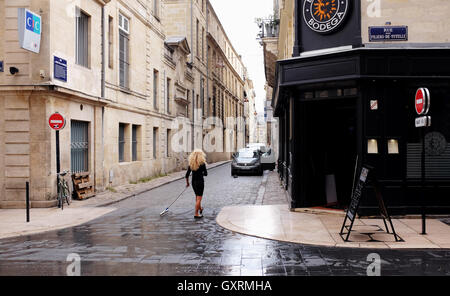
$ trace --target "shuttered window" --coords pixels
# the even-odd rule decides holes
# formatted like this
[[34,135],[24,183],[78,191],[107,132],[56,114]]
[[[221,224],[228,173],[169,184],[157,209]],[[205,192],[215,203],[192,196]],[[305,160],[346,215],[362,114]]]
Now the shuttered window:
[[71,169],[72,173],[88,172],[89,168],[88,163],[89,149],[89,135],[88,131],[89,127],[89,123],[80,121],[71,121]]

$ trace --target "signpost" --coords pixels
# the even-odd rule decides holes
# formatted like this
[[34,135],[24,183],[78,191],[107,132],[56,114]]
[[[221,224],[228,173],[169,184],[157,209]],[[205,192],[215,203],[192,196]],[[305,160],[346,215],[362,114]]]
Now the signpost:
[[[356,217],[360,204],[363,194],[364,189],[368,183],[369,179],[369,175],[372,170],[372,168],[368,166],[362,166],[360,175],[353,189],[352,194],[351,202],[347,210],[346,216],[340,232],[340,234],[344,241],[348,242]],[[375,177],[372,177],[373,183],[376,195],[381,216],[382,216],[387,233],[390,233],[386,220],[388,220],[391,226],[392,231],[396,241],[401,241],[397,235],[394,228],[391,218],[386,207],[377,182]],[[348,227],[346,224],[347,220],[350,220],[351,223]],[[346,229],[348,233],[344,233],[344,229]],[[347,237],[344,239],[344,235]]]
[[[426,193],[425,192],[426,162],[425,155],[425,139],[426,129],[431,126],[431,116],[425,116],[429,113],[431,101],[430,91],[426,88],[419,88],[416,93],[415,98],[415,108],[417,113],[420,117],[416,118],[415,124],[417,128],[421,128],[422,153],[421,156],[421,176],[422,194]],[[422,235],[426,235],[426,204],[422,201],[422,229]],[[422,196],[422,200],[423,200],[425,199]]]
[[[62,115],[57,112],[56,112],[49,117],[49,127],[56,131],[56,166],[57,176],[60,172],[60,146],[59,131],[63,129],[64,128],[66,124],[66,120],[65,119]],[[59,195],[59,186],[57,186],[58,193]]]

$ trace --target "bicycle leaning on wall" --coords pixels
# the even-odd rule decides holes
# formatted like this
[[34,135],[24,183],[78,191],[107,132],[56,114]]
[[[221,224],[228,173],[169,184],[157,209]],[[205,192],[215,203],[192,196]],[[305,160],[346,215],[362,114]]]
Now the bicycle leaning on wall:
[[64,171],[60,173],[58,173],[58,208],[61,208],[63,211],[64,203],[65,201],[69,206],[70,204],[70,193],[69,186],[67,182],[64,177],[69,173],[68,171]]

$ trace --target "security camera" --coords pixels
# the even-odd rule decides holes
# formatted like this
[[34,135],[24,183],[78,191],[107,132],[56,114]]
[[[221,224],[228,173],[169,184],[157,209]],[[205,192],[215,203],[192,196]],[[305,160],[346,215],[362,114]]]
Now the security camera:
[[10,70],[9,68],[11,75],[14,75],[19,72],[19,69],[15,67],[10,67]]

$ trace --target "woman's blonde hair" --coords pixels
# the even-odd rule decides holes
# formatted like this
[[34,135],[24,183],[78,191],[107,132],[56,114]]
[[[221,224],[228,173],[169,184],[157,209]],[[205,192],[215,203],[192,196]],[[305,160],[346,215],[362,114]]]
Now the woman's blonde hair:
[[206,164],[206,157],[205,153],[201,150],[200,149],[196,149],[190,154],[189,159],[189,165],[192,171],[197,171],[201,165]]

